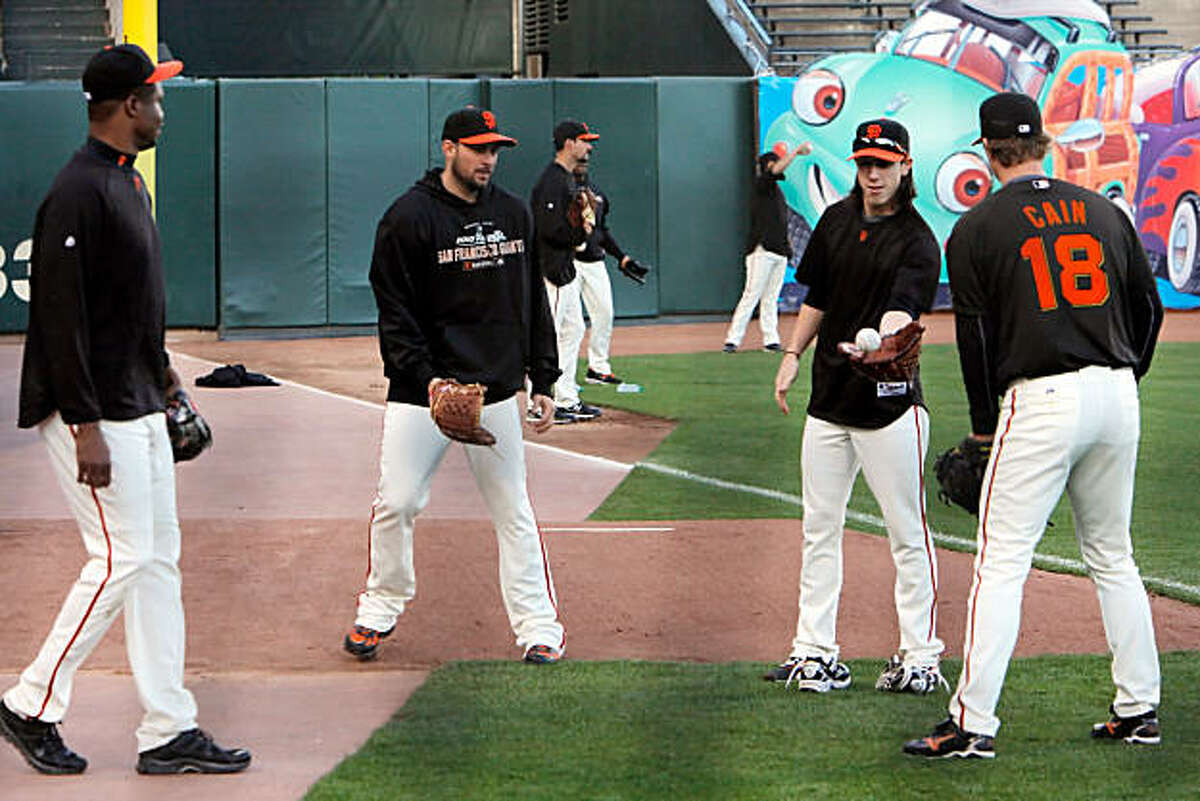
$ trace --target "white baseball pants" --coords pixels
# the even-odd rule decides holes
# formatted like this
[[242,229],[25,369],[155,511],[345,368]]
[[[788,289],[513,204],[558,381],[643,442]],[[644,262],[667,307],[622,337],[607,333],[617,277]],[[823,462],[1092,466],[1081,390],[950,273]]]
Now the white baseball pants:
[[1018,634],[1024,585],[1036,546],[1065,487],[1070,499],[1081,553],[1096,587],[1109,648],[1113,655],[1112,676],[1116,689],[1114,707],[1118,715],[1129,716],[1156,709],[1160,699],[1160,672],[1149,602],[1132,555],[1130,524],[1139,429],[1139,405],[1136,383],[1130,370],[1094,366],[1063,374],[1013,382],[1004,396],[989,464],[983,480],[973,582],[968,601],[963,670],[948,708],[953,719],[966,731],[994,736],[1000,725],[995,710]]
[[588,368],[600,374],[611,374],[610,348],[613,326],[614,310],[610,277],[604,261],[588,262],[576,260],[574,263],[581,288],[582,299],[587,311],[591,326],[588,344]]
[[899,654],[907,666],[937,666],[944,645],[936,634],[937,564],[933,541],[926,522],[924,499],[924,461],[928,446],[928,411],[915,405],[894,422],[878,430],[845,427],[810,416],[806,419],[801,448],[804,541],[797,629],[791,656],[837,659],[836,622],[843,575],[843,538],[846,508],[859,467],[883,513],[896,572],[894,598],[900,633]]
[[745,257],[746,277],[743,293],[736,307],[724,341],[740,346],[755,306],[759,305],[759,321],[764,345],[778,344],[780,340],[778,329],[778,300],[782,287],[787,265],[787,258],[764,249],[761,244]]
[[[495,446],[464,446],[473,475],[491,514],[499,544],[499,576],[504,605],[518,645],[523,649],[541,643],[563,649],[564,633],[558,617],[550,569],[527,492],[523,440],[516,396],[484,407],[480,423],[497,437]],[[389,631],[417,592],[413,560],[413,532],[415,518],[427,504],[434,474],[451,442],[433,423],[428,408],[389,401],[386,406],[380,464],[380,480],[371,518],[368,576],[365,590],[359,595],[356,624],[380,631]]]
[[112,458],[111,485],[97,489],[78,483],[76,450],[73,430],[55,413],[38,427],[60,485],[78,525],[88,556],[35,660],[24,670],[17,684],[4,695],[4,703],[13,711],[48,722],[61,722],[68,708],[75,672],[100,641],[119,613],[124,612],[128,659],[145,714],[136,734],[139,752],[163,745],[181,732],[196,727],[196,705],[190,692],[183,686],[185,634],[179,567],[180,533],[176,511],[174,462],[163,413],[154,413],[129,421],[101,421],[100,428]]
[[578,386],[575,382],[578,357],[585,330],[581,302],[580,279],[578,274],[572,281],[561,287],[545,281],[548,298],[557,337],[558,363],[561,373],[553,388],[555,406],[562,408],[573,406],[580,402]]

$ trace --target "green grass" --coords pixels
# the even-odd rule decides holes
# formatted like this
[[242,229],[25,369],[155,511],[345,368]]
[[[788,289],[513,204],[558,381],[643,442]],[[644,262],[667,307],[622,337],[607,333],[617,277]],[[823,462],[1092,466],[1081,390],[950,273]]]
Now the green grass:
[[[1200,762],[1200,654],[1164,654],[1163,745],[1139,748],[1090,740],[1090,724],[1105,717],[1111,689],[1107,660],[1093,656],[1053,656],[1013,661],[999,711],[1003,721],[995,761],[927,761],[900,753],[903,740],[925,735],[945,714],[946,693],[923,698],[885,694],[872,690],[880,662],[851,662],[857,682],[848,690],[822,696],[792,691],[760,680],[761,664],[565,663],[546,669],[514,663],[455,663],[436,671],[392,720],[375,733],[364,747],[309,790],[308,801],[354,800],[489,801],[571,801],[662,800],[776,801],[819,798],[886,801],[1075,799],[1093,801],[1141,798],[1175,801],[1200,798],[1195,769]],[[948,676],[957,676],[957,663],[945,663]]]
[[[789,396],[793,414],[783,417],[773,402],[773,381],[779,358],[772,354],[750,352],[733,355],[714,353],[616,358],[616,371],[645,386],[642,394],[618,394],[612,388],[587,386],[586,400],[673,419],[679,424],[647,461],[718,479],[799,496],[799,444],[809,390],[811,356],[804,357],[799,378]],[[1200,426],[1196,425],[1200,379],[1200,344],[1162,343],[1149,375],[1142,381],[1142,435],[1133,518],[1135,552],[1143,575],[1200,587],[1200,531],[1196,527],[1196,493],[1200,485]],[[634,470],[592,517],[597,520],[644,519],[694,519],[799,516],[797,506],[730,490],[703,488],[694,482],[640,468]],[[936,455],[961,439],[970,425],[955,347],[943,344],[923,349],[922,375],[931,416],[931,437],[927,471]],[[929,480],[927,504],[931,526],[937,531],[974,541],[976,518],[936,500],[936,481]],[[1062,500],[1038,549],[1040,553],[1079,560],[1069,505]],[[849,509],[878,517],[877,503],[860,477],[852,495]],[[1194,602],[1200,601],[1198,593],[1151,584],[1157,591]],[[871,526],[851,519],[849,526],[879,531]]]

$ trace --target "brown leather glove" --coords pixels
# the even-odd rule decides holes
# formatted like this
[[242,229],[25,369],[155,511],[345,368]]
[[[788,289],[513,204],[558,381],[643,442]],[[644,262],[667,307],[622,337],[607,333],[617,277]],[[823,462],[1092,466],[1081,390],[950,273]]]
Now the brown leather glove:
[[912,321],[899,330],[882,338],[880,347],[872,351],[862,351],[852,343],[846,342],[839,343],[838,348],[847,358],[851,366],[866,377],[878,382],[907,382],[913,379],[919,364],[921,340],[925,328],[918,322]]
[[436,379],[429,389],[430,412],[433,420],[443,434],[454,440],[468,444],[490,446],[496,443],[495,436],[480,425],[486,387],[479,383],[463,384],[454,379]]

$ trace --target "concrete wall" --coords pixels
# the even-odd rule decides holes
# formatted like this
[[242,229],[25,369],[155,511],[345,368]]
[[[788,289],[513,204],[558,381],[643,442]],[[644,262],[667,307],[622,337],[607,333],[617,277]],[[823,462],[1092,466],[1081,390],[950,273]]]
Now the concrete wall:
[[1148,37],[1145,41],[1159,41],[1177,43],[1187,48],[1200,45],[1200,0],[1143,0],[1133,9],[1125,12],[1152,15],[1155,19],[1152,27],[1169,29],[1171,34],[1161,37]]

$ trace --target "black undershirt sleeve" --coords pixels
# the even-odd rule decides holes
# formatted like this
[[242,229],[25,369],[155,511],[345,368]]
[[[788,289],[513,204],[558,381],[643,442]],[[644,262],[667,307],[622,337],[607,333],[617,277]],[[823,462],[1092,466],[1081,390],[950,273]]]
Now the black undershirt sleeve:
[[1128,273],[1130,314],[1132,318],[1132,344],[1139,357],[1138,362],[1134,367],[1135,377],[1139,379],[1148,371],[1154,352],[1159,331],[1163,322],[1164,312],[1152,272],[1137,234],[1126,218],[1122,218],[1126,228],[1126,239],[1130,244],[1129,268]]
[[936,294],[941,260],[936,241],[929,236],[914,236],[909,241],[897,270],[892,292],[886,309],[905,311],[914,320],[931,307]]
[[972,433],[980,435],[990,435],[994,433],[997,423],[999,411],[999,397],[991,379],[995,372],[990,361],[994,352],[982,316],[955,313],[956,337],[961,369],[969,404]]

